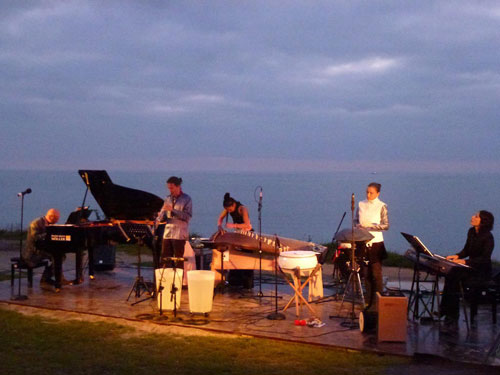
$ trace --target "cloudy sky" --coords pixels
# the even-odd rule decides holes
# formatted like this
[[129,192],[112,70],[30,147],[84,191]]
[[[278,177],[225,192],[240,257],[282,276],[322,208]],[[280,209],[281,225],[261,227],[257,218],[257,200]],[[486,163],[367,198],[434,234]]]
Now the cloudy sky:
[[500,171],[499,123],[500,83],[500,4],[495,1],[185,1],[6,1],[0,3],[0,169],[69,169],[88,168],[156,170],[244,170],[248,171],[359,170],[463,170]]

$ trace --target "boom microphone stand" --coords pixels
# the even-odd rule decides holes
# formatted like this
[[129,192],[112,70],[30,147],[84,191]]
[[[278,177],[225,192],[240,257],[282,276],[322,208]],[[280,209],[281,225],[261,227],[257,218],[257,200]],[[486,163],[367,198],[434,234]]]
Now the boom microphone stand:
[[21,209],[20,232],[19,254],[18,283],[18,293],[16,296],[12,296],[11,299],[12,300],[20,301],[28,299],[27,295],[21,295],[21,270],[22,254],[23,232],[23,223],[24,201],[24,196],[32,192],[31,187],[22,192],[17,194],[21,199]]

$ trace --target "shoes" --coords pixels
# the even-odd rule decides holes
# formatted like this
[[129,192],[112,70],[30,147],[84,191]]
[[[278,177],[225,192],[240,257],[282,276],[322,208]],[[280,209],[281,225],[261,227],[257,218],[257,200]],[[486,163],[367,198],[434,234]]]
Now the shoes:
[[50,291],[54,291],[54,287],[55,283],[54,280],[48,279],[46,280],[41,280],[40,283],[40,288],[44,290]]
[[61,285],[73,285],[73,281],[68,280],[63,277],[61,280]]

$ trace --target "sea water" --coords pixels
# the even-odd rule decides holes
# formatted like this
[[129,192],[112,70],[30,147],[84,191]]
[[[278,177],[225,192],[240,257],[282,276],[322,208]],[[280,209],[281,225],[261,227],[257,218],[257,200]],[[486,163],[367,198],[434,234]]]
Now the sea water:
[[[500,174],[463,173],[459,174],[413,173],[362,173],[358,172],[316,173],[231,173],[209,172],[137,172],[107,171],[115,184],[150,192],[164,198],[166,194],[165,181],[172,174],[183,178],[183,190],[193,198],[193,217],[190,224],[190,232],[207,237],[216,231],[218,217],[221,211],[224,193],[228,192],[248,207],[254,229],[259,230],[259,217],[262,232],[321,243],[330,242],[344,213],[346,214],[340,228],[351,227],[351,196],[354,192],[356,203],[365,198],[366,185],[373,181],[383,184],[380,199],[388,204],[390,230],[384,234],[387,249],[403,254],[409,246],[399,232],[405,232],[416,235],[431,249],[442,255],[454,254],[463,247],[472,214],[482,209],[490,210],[498,219],[500,215],[500,201],[497,194],[500,183]],[[61,223],[78,206],[82,204],[86,187],[77,171],[23,171],[5,170],[0,172],[0,229],[19,229],[21,216],[21,200],[17,193],[31,187],[32,193],[25,196],[23,225],[25,229],[31,220],[44,214],[48,208],[55,207],[61,211]],[[89,192],[85,204],[95,209],[104,217],[100,209]],[[258,206],[260,188],[262,188],[262,208],[259,215]],[[500,259],[500,249],[493,253],[493,259]],[[500,232],[497,225],[493,233],[498,240]]]

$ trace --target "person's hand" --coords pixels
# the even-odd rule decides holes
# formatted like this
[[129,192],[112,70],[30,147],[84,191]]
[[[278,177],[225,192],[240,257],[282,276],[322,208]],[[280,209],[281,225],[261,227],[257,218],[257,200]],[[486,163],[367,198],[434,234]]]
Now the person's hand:
[[459,256],[458,258],[458,255],[449,255],[451,256],[447,256],[446,259],[450,261],[454,261],[458,260]]
[[453,261],[458,264],[462,264],[464,265],[466,264],[466,260],[464,259],[457,259]]
[[165,211],[171,211],[173,208],[171,204],[164,203],[163,207],[162,205],[162,210]]

